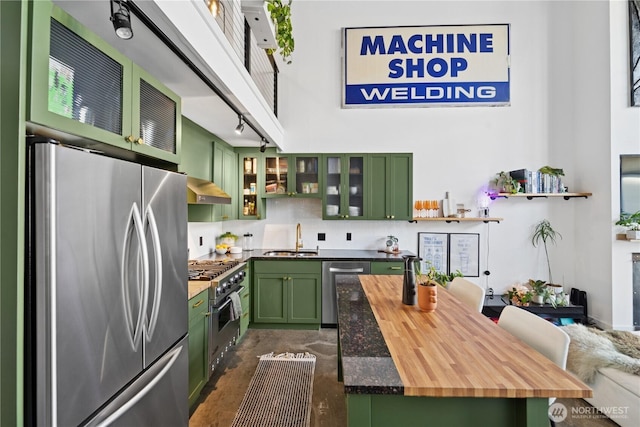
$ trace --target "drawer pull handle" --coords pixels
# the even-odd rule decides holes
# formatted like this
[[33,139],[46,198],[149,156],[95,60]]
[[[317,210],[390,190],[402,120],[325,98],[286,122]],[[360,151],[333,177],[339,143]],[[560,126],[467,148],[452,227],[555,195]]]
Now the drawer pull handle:
[[195,308],[201,305],[204,301],[205,300],[201,300],[197,302],[191,307],[194,308]]
[[208,312],[204,313],[205,317],[209,317],[212,313],[211,312]]
[[389,268],[392,270],[399,270],[403,268],[398,266],[397,266],[393,266]]
[[249,313],[248,312],[247,313],[243,314],[242,318],[243,316],[243,318],[248,317]]

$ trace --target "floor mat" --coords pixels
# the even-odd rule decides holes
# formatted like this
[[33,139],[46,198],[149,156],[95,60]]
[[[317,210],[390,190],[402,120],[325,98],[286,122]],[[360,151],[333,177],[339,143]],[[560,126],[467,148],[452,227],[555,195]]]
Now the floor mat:
[[270,353],[261,356],[258,365],[233,422],[232,427],[306,427],[310,425],[312,403],[313,381],[316,359],[315,355],[307,353],[284,353],[275,355]]

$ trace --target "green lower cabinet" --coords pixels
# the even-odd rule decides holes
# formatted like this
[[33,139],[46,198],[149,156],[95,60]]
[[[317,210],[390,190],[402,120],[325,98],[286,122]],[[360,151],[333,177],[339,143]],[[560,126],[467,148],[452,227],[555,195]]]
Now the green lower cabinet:
[[386,261],[371,261],[371,275],[402,275],[404,272],[404,262]]
[[188,340],[189,348],[189,406],[191,407],[195,402],[204,386],[209,379],[208,360],[208,326],[210,313],[208,311],[208,291],[207,289],[189,300],[189,323],[188,330],[189,336]]
[[312,261],[258,261],[254,262],[253,319],[254,327],[260,324],[314,326],[319,325],[321,321],[321,263]]
[[241,302],[242,310],[242,314],[240,320],[240,340],[243,337],[247,330],[249,325],[250,315],[250,287],[246,284],[244,290],[239,294]]

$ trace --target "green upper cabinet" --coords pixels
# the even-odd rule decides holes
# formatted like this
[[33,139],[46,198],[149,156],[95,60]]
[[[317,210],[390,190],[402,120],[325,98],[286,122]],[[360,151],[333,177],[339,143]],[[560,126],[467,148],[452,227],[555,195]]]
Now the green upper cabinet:
[[266,218],[266,204],[263,195],[264,186],[263,161],[263,154],[252,149],[242,148],[235,148],[238,157],[239,181],[238,195],[239,193],[238,216],[239,219],[262,219]]
[[213,150],[213,159],[214,163],[213,170],[213,182],[223,189],[226,193],[230,195],[232,200],[231,204],[224,204],[214,205],[214,217],[218,220],[231,220],[238,219],[238,187],[237,172],[238,164],[237,155],[231,146],[224,142],[215,140]]
[[[183,150],[179,167],[179,171],[193,177],[210,181],[213,175],[213,150],[212,135],[204,129],[185,117],[182,117],[182,140]],[[212,222],[215,220],[214,213],[214,205],[199,204],[190,204],[188,207],[188,222]]]
[[312,154],[293,154],[285,155],[268,152],[264,154],[264,165],[265,181],[264,197],[288,197],[321,198],[320,185],[320,156]]
[[49,1],[31,2],[33,9],[33,17],[31,31],[31,47],[28,121],[34,124],[103,143],[175,164],[180,163],[181,121],[181,99],[149,74],[92,32]]
[[365,203],[368,194],[365,180],[366,168],[366,155],[352,154],[328,154],[322,156],[323,210],[323,219],[367,219],[367,207]]
[[412,220],[412,184],[413,180],[412,167],[412,153],[394,153],[392,154],[368,154],[367,187],[368,194],[367,201],[367,218],[371,219]]

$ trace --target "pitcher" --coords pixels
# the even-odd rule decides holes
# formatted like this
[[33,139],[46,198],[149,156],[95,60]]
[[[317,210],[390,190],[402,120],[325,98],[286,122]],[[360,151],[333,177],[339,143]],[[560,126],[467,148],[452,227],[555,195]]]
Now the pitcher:
[[404,269],[403,292],[402,300],[403,304],[410,305],[415,305],[416,297],[416,285],[415,266],[415,262],[422,260],[418,256],[412,255],[403,255],[404,263]]

